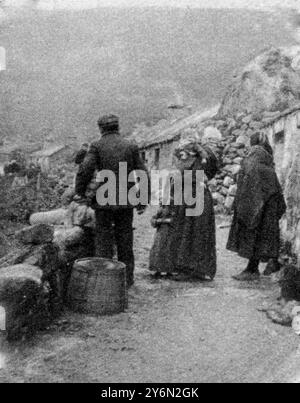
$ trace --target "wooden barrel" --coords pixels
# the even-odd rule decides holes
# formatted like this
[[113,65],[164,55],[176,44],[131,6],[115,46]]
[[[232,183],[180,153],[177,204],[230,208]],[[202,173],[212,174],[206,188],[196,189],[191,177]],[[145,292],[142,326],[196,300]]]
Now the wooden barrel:
[[124,312],[128,305],[128,299],[126,277],[126,267],[123,263],[106,259],[98,258],[88,258],[77,260],[74,264],[68,291],[68,297],[69,307],[73,310],[80,313],[103,315],[110,315]]

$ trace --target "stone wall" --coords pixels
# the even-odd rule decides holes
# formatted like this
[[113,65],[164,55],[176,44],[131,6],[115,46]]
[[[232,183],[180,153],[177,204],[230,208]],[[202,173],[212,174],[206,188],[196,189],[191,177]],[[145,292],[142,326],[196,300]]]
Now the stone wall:
[[92,228],[56,226],[41,223],[24,228],[15,235],[16,243],[14,250],[4,256],[0,261],[0,306],[5,308],[6,316],[6,333],[8,340],[18,340],[31,335],[37,331],[45,328],[63,309],[69,281],[74,262],[78,259],[94,256],[94,233]]
[[297,110],[288,114],[282,116],[275,121],[266,126],[265,131],[268,135],[271,144],[275,153],[276,168],[283,188],[285,197],[287,204],[287,212],[281,223],[283,239],[286,241],[291,252],[295,254],[299,265],[300,259],[300,111]]

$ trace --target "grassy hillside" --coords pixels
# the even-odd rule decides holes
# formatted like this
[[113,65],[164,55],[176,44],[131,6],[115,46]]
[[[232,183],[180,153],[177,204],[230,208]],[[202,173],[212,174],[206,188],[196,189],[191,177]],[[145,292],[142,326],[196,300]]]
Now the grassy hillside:
[[135,123],[143,121],[155,121],[163,115],[169,103],[183,100],[188,103],[206,107],[219,102],[232,78],[233,73],[269,45],[289,45],[292,40],[280,16],[274,17],[258,11],[224,10],[144,9],[99,9],[99,10],[48,12],[27,10],[1,23],[0,45],[7,48],[7,71],[0,74],[0,85],[1,97],[0,112],[1,132],[20,139],[37,139],[51,135],[61,139],[74,135],[79,139],[97,135],[96,120],[101,113],[114,112],[121,116],[123,132],[129,132]]

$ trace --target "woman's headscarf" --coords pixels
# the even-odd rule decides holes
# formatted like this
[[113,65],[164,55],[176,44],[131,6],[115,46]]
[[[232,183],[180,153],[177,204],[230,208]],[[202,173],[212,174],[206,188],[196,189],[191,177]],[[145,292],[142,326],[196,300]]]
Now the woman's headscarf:
[[192,158],[196,158],[201,157],[204,163],[208,156],[206,151],[205,150],[201,145],[198,139],[193,136],[181,139],[177,147],[176,148],[174,153],[176,157],[180,160],[186,160]]
[[250,139],[250,143],[251,147],[257,146],[261,146],[262,147],[272,156],[273,156],[273,150],[270,144],[268,137],[265,133],[261,132],[257,132],[253,134]]

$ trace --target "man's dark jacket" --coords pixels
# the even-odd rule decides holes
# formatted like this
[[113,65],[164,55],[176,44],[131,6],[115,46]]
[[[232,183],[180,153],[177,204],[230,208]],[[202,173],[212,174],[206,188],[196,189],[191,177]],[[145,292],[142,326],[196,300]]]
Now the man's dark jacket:
[[84,160],[88,151],[84,149],[82,149],[77,152],[75,156],[74,161],[76,165],[80,165]]
[[[128,175],[133,171],[140,170],[144,171],[148,174],[147,170],[140,156],[139,150],[137,145],[121,137],[118,132],[104,134],[100,140],[92,143],[88,152],[84,160],[79,169],[76,180],[76,193],[80,196],[84,197],[88,185],[91,181],[94,175],[95,171],[109,170],[115,174],[117,180],[116,183],[117,187],[116,191],[117,195],[117,202],[116,206],[106,206],[106,208],[133,208],[129,205],[120,205],[118,196],[119,182],[119,166],[120,162],[127,162],[127,171]],[[95,199],[92,207],[96,208],[100,208]],[[128,184],[128,189],[135,185],[134,183]]]

